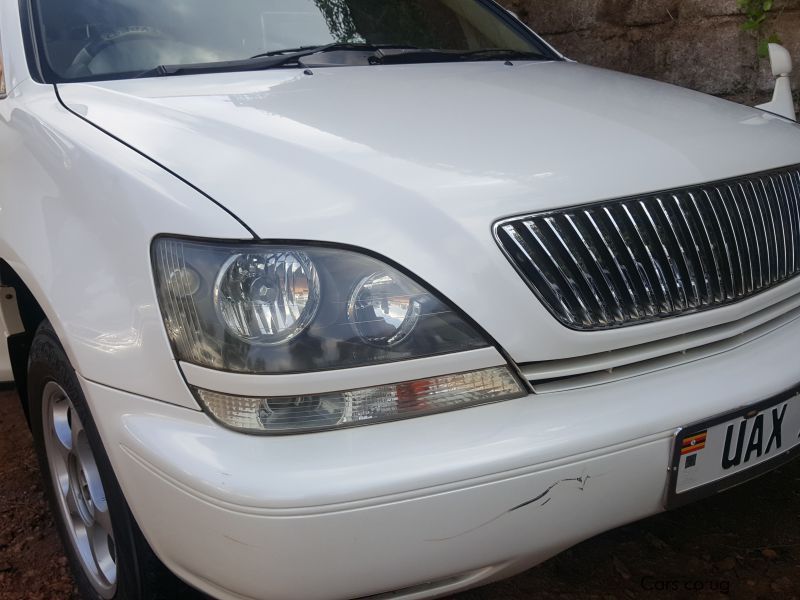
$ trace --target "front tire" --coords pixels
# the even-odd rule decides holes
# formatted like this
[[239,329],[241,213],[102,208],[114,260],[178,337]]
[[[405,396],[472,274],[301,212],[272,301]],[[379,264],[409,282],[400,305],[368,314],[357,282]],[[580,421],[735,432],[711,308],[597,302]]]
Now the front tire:
[[137,600],[184,597],[194,594],[162,565],[151,551],[134,520],[114,474],[77,377],[52,327],[46,322],[39,327],[31,346],[28,365],[28,399],[33,435],[47,496],[78,588],[86,600]]

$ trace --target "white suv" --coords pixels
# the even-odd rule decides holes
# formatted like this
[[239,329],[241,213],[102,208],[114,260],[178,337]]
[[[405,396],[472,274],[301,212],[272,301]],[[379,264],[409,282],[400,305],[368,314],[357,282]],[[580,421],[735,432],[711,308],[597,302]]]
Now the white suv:
[[8,334],[9,364],[33,430],[53,507],[80,588],[87,598],[139,599],[171,594],[179,579],[219,599],[342,599],[358,597],[421,598],[447,594],[520,572],[589,536],[737,484],[791,457],[800,443],[800,130],[787,103],[787,60],[776,46],[777,100],[761,110],[567,61],[505,10],[488,0],[0,0],[0,20],[5,86],[0,112],[0,306]]

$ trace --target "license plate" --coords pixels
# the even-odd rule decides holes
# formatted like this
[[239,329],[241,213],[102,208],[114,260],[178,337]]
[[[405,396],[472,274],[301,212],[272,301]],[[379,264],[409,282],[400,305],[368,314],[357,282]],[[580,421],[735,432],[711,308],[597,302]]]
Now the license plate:
[[779,466],[794,457],[800,450],[800,391],[795,390],[779,397],[680,429],[675,437],[670,480],[666,503],[668,508],[679,506],[747,481]]

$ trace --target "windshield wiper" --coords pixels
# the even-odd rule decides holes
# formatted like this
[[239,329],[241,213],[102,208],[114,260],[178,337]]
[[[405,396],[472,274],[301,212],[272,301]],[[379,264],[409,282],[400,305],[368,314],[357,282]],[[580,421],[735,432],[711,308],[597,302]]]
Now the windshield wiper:
[[328,44],[267,52],[245,59],[204,63],[161,65],[138,74],[137,78],[193,74],[227,72],[264,70],[296,64],[300,65],[300,59],[319,53],[338,51],[379,51],[386,49],[414,50],[414,46],[359,43],[343,42],[336,42]]
[[338,42],[324,45],[310,45],[293,48],[289,48],[270,51],[257,54],[251,57],[251,60],[266,57],[299,53],[309,51],[313,54],[321,52],[332,51],[375,51],[388,49],[411,50],[420,50],[416,46],[400,44],[376,44],[364,42]]
[[384,53],[380,51],[370,59],[373,64],[405,64],[439,62],[452,62],[498,60],[550,60],[537,52],[529,52],[511,49],[491,48],[466,51],[458,50],[422,49],[396,53]]
[[250,57],[250,60],[252,60],[264,57],[268,57],[291,54],[308,51],[309,50],[319,51],[320,45],[308,45],[292,48],[287,48],[265,52],[260,53]]

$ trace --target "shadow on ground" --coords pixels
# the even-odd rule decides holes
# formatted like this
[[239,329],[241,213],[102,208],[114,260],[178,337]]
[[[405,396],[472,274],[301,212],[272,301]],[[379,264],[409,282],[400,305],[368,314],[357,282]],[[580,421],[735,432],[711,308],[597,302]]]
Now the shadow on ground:
[[[516,578],[457,596],[450,600],[561,599],[595,598],[604,600],[647,597],[670,599],[735,597],[740,598],[797,598],[800,594],[800,460],[743,486],[694,505],[603,534],[576,547]],[[0,600],[37,599],[77,599],[53,524],[44,503],[38,469],[30,438],[15,395],[0,393]]]

